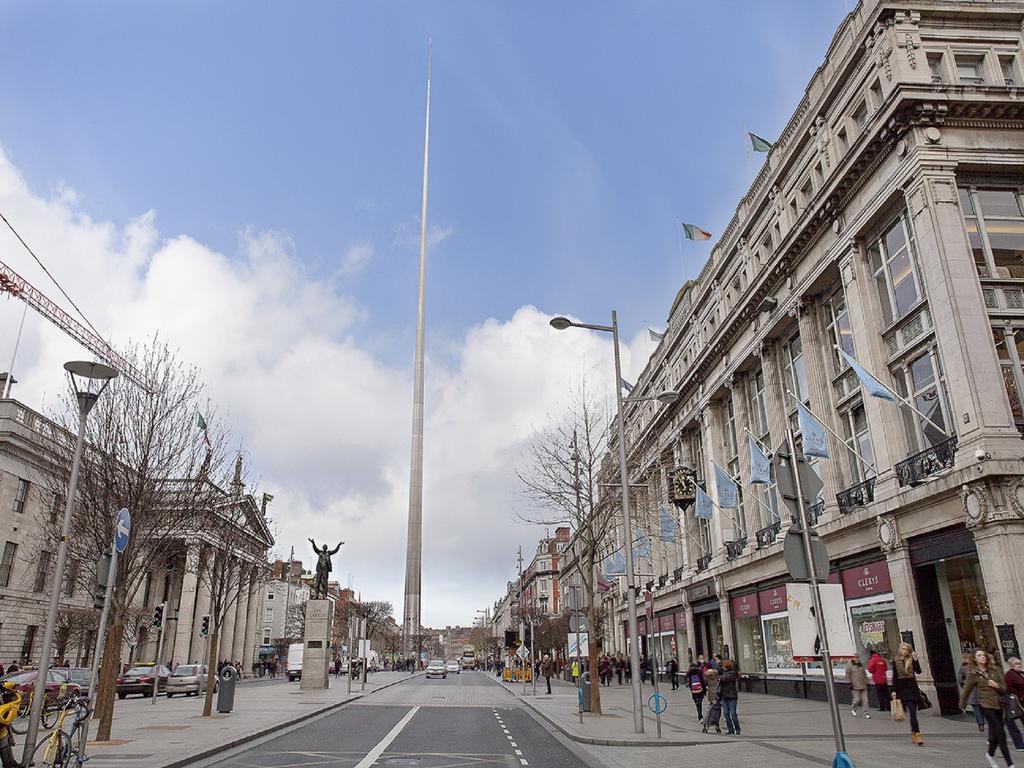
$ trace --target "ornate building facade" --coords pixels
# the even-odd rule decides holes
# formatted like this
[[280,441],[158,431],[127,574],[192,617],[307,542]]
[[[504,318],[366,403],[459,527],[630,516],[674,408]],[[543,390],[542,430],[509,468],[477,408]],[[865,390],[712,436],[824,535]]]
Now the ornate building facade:
[[[956,673],[961,652],[980,645],[1004,659],[1016,652],[1024,623],[1024,247],[1024,61],[1021,54],[1024,3],[961,3],[936,0],[863,0],[838,28],[822,64],[697,279],[683,285],[670,311],[667,331],[632,392],[634,396],[678,389],[676,404],[636,403],[627,406],[626,437],[631,482],[648,485],[637,506],[671,511],[672,477],[689,470],[717,503],[714,464],[741,480],[738,510],[715,509],[712,519],[697,519],[692,504],[677,512],[681,530],[674,540],[657,541],[638,569],[654,594],[654,620],[640,622],[644,651],[680,659],[715,653],[735,657],[751,690],[822,697],[822,670],[791,661],[782,542],[790,521],[774,485],[749,485],[748,434],[774,451],[792,427],[800,443],[797,402],[807,405],[835,435],[828,435],[830,457],[813,464],[825,487],[810,511],[831,558],[831,580],[843,585],[848,620],[858,650],[892,654],[902,638],[914,644],[941,712],[958,711]],[[867,394],[839,350],[847,352],[919,412]],[[607,603],[614,616],[604,647],[626,649],[624,578]]]

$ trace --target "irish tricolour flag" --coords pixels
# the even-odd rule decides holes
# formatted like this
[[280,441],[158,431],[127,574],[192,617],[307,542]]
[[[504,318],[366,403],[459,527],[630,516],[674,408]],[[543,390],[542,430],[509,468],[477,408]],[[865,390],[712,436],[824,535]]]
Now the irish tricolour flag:
[[711,239],[712,235],[708,232],[697,226],[692,224],[683,223],[682,226],[687,239],[698,241],[705,241]]

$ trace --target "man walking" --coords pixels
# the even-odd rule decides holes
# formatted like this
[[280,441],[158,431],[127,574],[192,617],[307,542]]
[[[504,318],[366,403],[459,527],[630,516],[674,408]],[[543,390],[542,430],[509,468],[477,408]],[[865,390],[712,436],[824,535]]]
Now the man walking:
[[546,682],[546,692],[549,696],[552,692],[551,687],[551,678],[554,673],[554,663],[548,654],[544,654],[541,666],[541,673]]
[[671,683],[671,690],[676,690],[679,688],[678,679],[678,675],[679,667],[677,659],[673,655],[669,660],[667,666],[667,671],[670,677]]

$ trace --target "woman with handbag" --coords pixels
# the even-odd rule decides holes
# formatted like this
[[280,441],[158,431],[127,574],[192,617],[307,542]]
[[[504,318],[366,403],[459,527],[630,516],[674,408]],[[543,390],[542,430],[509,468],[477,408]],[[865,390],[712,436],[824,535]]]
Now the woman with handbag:
[[[1008,660],[1009,667],[1004,678],[1008,695],[1013,694],[1017,699],[1017,706],[1024,702],[1024,669],[1020,658],[1013,657]],[[1024,737],[1021,732],[1021,725],[1016,718],[1006,717],[1006,728],[1010,735],[1017,750],[1024,750]]]
[[1014,766],[1007,744],[1001,700],[1007,689],[1002,675],[987,652],[977,648],[972,659],[971,669],[960,698],[960,707],[963,711],[973,691],[977,691],[977,699],[988,726],[988,749],[986,755],[989,765],[993,768],[997,766],[994,756],[997,746],[1008,766]]
[[892,699],[899,700],[909,720],[913,743],[920,746],[924,743],[920,730],[917,714],[920,695],[916,675],[921,673],[921,667],[913,647],[908,643],[904,642],[899,645],[896,656],[893,660],[893,688]]

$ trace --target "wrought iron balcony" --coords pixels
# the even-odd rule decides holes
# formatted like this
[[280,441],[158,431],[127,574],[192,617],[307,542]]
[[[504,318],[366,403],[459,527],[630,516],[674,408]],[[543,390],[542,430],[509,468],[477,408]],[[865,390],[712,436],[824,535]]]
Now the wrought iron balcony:
[[726,553],[729,560],[735,559],[741,555],[747,543],[747,537],[743,536],[733,541],[726,543]]
[[807,517],[809,525],[813,526],[817,525],[818,521],[825,510],[825,501],[823,499],[807,507]]
[[874,501],[875,478],[871,477],[840,492],[836,497],[839,508],[841,513],[846,514],[850,513],[857,507],[863,507]]
[[774,542],[781,530],[781,520],[777,520],[756,532],[757,548],[762,549],[768,546]]
[[712,555],[709,553],[698,558],[697,563],[697,567],[696,569],[698,573],[707,570],[710,564],[711,558],[712,560]]
[[668,579],[668,575],[661,575],[658,579],[658,587],[660,588],[666,586]]
[[673,571],[673,580],[677,582],[682,580],[684,571],[683,572],[683,568],[678,568]]
[[895,469],[900,486],[915,486],[920,485],[924,478],[944,469],[951,468],[954,464],[958,438],[954,435],[939,443],[896,464]]

